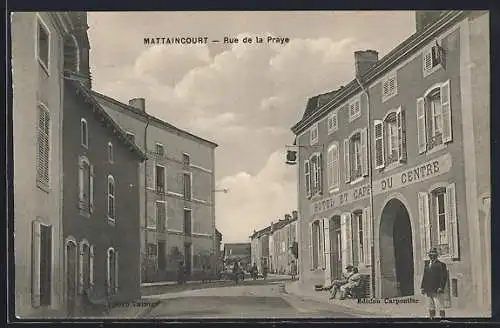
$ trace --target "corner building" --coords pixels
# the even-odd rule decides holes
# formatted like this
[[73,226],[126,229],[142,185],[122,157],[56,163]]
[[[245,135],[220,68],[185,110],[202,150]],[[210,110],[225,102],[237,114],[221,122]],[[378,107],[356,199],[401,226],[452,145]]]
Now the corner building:
[[327,283],[340,276],[342,268],[349,264],[357,265],[367,281],[367,296],[385,298],[419,295],[424,265],[429,247],[439,247],[441,260],[447,264],[450,276],[444,296],[454,308],[491,309],[490,219],[489,80],[489,15],[485,12],[446,11],[446,12],[416,12],[417,32],[380,60],[375,50],[355,52],[356,78],[347,85],[335,91],[309,99],[304,116],[292,129],[297,136],[298,152],[299,228],[299,264],[301,268],[300,282],[309,285]]

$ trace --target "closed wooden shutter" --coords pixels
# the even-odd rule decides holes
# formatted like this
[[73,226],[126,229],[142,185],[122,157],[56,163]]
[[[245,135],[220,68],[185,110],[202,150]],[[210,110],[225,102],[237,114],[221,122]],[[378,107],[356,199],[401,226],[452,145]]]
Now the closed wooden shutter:
[[424,192],[419,192],[418,195],[419,219],[420,230],[421,238],[421,250],[422,258],[425,260],[427,256],[427,252],[428,252],[431,246],[431,232],[430,228],[429,207],[429,195]]
[[363,226],[364,248],[364,264],[368,266],[371,265],[371,259],[372,229],[372,221],[371,212],[369,207],[363,209],[363,220],[364,228]]
[[317,164],[318,168],[317,175],[318,173],[317,182],[317,192],[321,194],[323,193],[323,176],[324,176],[323,172],[323,168],[322,163],[323,165],[323,160],[322,153],[319,153],[317,156]]
[[317,159],[315,155],[314,155],[310,158],[311,172],[311,181],[312,179],[311,186],[311,194],[314,195],[316,194],[317,190],[317,168],[318,170],[317,163]]
[[344,154],[344,162],[345,182],[348,183],[349,183],[351,179],[350,175],[350,167],[349,150],[350,152],[349,145],[349,139],[345,139],[344,142],[344,150],[343,148]]
[[420,154],[425,152],[427,148],[426,122],[425,103],[424,98],[418,98],[417,101],[417,127],[418,151]]
[[90,165],[90,182],[89,180],[90,188],[90,212],[92,213],[94,210],[94,178],[95,174],[94,169],[94,165]]
[[347,219],[345,213],[344,212],[341,216],[341,241],[342,267],[345,268],[348,264],[348,258],[347,239],[347,234],[346,223]]
[[50,131],[50,116],[49,111],[42,105],[38,105],[38,124],[37,147],[37,180],[45,185],[49,185],[49,166],[50,144],[50,139],[49,135]]
[[398,109],[397,114],[398,139],[399,151],[399,161],[402,162],[406,162],[407,158],[406,139],[406,125],[405,112],[402,108],[401,105]]
[[119,286],[119,267],[120,269],[119,262],[119,251],[115,250],[115,272],[114,270],[115,275],[114,280],[115,278],[115,294],[118,290]]
[[446,191],[445,203],[448,235],[448,238],[450,254],[454,260],[459,258],[459,242],[458,227],[456,207],[456,200],[455,183],[452,183],[447,186]]
[[333,185],[334,187],[338,187],[339,186],[340,176],[340,170],[339,149],[338,145],[337,143],[333,149],[333,161],[334,159],[333,166]]
[[431,48],[427,48],[423,53],[423,67],[424,75],[425,77],[426,73],[432,69],[432,55]]
[[324,263],[325,265],[324,258],[325,247],[324,238],[324,221],[320,219],[320,220],[316,221],[318,222],[318,237],[319,235],[318,242],[318,265],[319,267],[324,269]]
[[78,266],[78,289],[79,293],[82,293],[83,291],[84,279],[84,258],[83,260],[84,252],[84,244],[82,243],[80,243],[79,247]]
[[83,202],[84,200],[84,163],[81,159],[79,162],[79,198],[80,202]]
[[310,264],[311,262],[310,269],[313,270],[314,268],[314,261],[313,242],[313,225],[311,221],[308,225],[309,225],[309,246]]
[[334,152],[335,146],[333,145],[328,148],[327,155],[327,182],[328,188],[332,188],[334,184],[334,174],[335,174],[333,170],[334,168]]
[[89,268],[90,271],[89,274],[90,285],[93,286],[94,284],[94,269],[95,271],[94,264],[94,245],[90,246],[90,251]]
[[368,174],[368,165],[369,161],[368,154],[368,135],[367,128],[365,128],[361,131],[361,135],[362,157],[362,172],[363,176],[367,176]]
[[306,194],[308,197],[311,196],[311,181],[310,166],[310,162],[309,160],[305,160],[304,163],[304,174],[305,186]]
[[452,113],[451,109],[450,88],[450,81],[448,80],[441,86],[440,91],[441,104],[443,121],[443,142],[447,143],[452,141]]
[[155,163],[154,159],[149,159],[144,162],[146,167],[146,172],[147,188],[149,188],[152,190],[156,190]]
[[350,213],[346,213],[346,233],[347,253],[347,260],[349,265],[353,265],[353,239],[352,218],[352,214]]
[[328,218],[324,218],[323,220],[324,234],[324,255],[325,261],[324,259],[325,277],[325,285],[329,285],[331,282],[331,264],[330,251],[331,247],[330,242],[330,221]]
[[374,130],[375,152],[375,165],[376,169],[383,168],[385,164],[384,133],[384,122],[380,120],[375,120],[374,123]]
[[39,221],[32,221],[32,248],[31,246],[32,253],[32,266],[31,271],[32,285],[32,289],[31,291],[32,295],[32,304],[34,308],[40,306],[41,287],[40,282],[40,277],[41,243],[41,227]]

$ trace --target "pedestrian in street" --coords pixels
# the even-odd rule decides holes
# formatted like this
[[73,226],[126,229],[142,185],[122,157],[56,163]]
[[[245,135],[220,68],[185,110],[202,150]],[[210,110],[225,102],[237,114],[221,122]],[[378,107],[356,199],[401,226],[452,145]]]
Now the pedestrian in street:
[[296,279],[297,269],[297,265],[294,260],[292,260],[291,265],[291,279],[294,280]]
[[185,270],[183,261],[180,261],[178,267],[178,284],[184,284],[185,280]]
[[421,285],[421,291],[427,298],[429,316],[432,320],[436,315],[436,309],[439,309],[439,315],[441,318],[445,318],[444,301],[444,290],[448,281],[448,272],[446,264],[438,260],[438,251],[434,246],[428,253],[430,260],[425,262],[424,268],[424,272]]
[[349,265],[348,265],[343,273],[341,278],[333,280],[331,284],[326,286],[321,289],[324,290],[329,290],[331,294],[330,299],[335,299],[337,293],[340,289],[341,286],[347,284],[350,276],[353,274],[353,266]]
[[233,266],[233,278],[236,284],[238,284],[239,280],[240,271],[239,267],[238,262],[235,262]]
[[263,277],[264,281],[267,277],[268,271],[268,267],[266,263],[264,263],[262,270]]
[[349,277],[347,283],[342,285],[340,288],[340,292],[341,292],[340,296],[340,300],[342,300],[349,295],[351,295],[353,289],[359,286],[361,282],[361,275],[360,275],[357,267],[352,267],[352,273]]
[[253,280],[256,280],[258,276],[258,269],[256,264],[255,261],[251,269],[251,273]]

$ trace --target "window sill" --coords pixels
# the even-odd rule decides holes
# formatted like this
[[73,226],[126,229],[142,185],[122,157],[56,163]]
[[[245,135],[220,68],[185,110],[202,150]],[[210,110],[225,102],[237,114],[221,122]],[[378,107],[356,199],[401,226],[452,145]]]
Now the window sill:
[[334,187],[336,188],[330,188],[329,190],[329,194],[333,194],[339,192],[340,190],[340,188],[338,187]]
[[87,145],[83,144],[80,145],[85,149],[88,150],[89,146],[88,148],[88,143]]
[[396,92],[392,94],[384,97],[383,95],[382,97],[382,103],[383,103],[393,98],[397,95],[397,92]]
[[37,179],[37,183],[36,184],[38,188],[46,193],[50,193],[50,186],[47,184],[38,180]]
[[330,130],[328,130],[328,135],[330,135],[334,133],[338,130],[338,128],[334,128]]
[[392,162],[383,168],[384,173],[385,172],[388,172],[395,169],[400,167],[404,164],[398,161],[393,161],[395,162]]
[[349,116],[349,120],[348,118],[349,123],[353,122],[354,121],[360,117],[361,117],[361,112],[358,113],[353,116]]
[[[146,228],[148,231],[155,232],[157,231],[156,227],[149,226]],[[108,219],[109,221],[109,218]]]
[[314,146],[318,144],[319,139],[314,140],[310,141],[310,146]]
[[442,143],[438,145],[433,147],[433,148],[429,150],[424,154],[429,155],[438,152],[447,148],[447,144],[443,143]]
[[359,183],[360,182],[364,180],[364,177],[362,176],[357,178],[356,179],[351,181],[352,182],[349,182],[350,185],[354,185]]
[[443,68],[442,64],[437,64],[437,65],[430,69],[431,70],[425,70],[424,68],[423,72],[423,76],[424,78],[429,76],[440,69],[441,68]]
[[116,224],[115,219],[113,218],[107,217],[106,219],[108,224],[111,226],[115,226]]

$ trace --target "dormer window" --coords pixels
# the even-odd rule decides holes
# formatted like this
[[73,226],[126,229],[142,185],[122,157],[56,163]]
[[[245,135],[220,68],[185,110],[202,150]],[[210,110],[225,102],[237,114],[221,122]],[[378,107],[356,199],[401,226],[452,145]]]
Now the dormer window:
[[348,107],[349,115],[349,121],[353,121],[355,119],[361,116],[360,98],[356,98],[350,103]]
[[313,145],[317,143],[319,139],[318,129],[318,125],[316,122],[310,129],[310,145]]
[[397,76],[396,72],[394,72],[389,74],[383,79],[382,84],[382,100],[383,102],[391,98],[397,94]]
[[426,48],[423,53],[423,73],[425,77],[429,75],[440,68],[440,67],[444,67],[445,54],[444,53],[444,48],[437,43],[437,40],[434,44]]
[[330,134],[338,130],[338,118],[337,111],[336,111],[334,112],[328,116],[327,122],[328,126],[328,134]]

